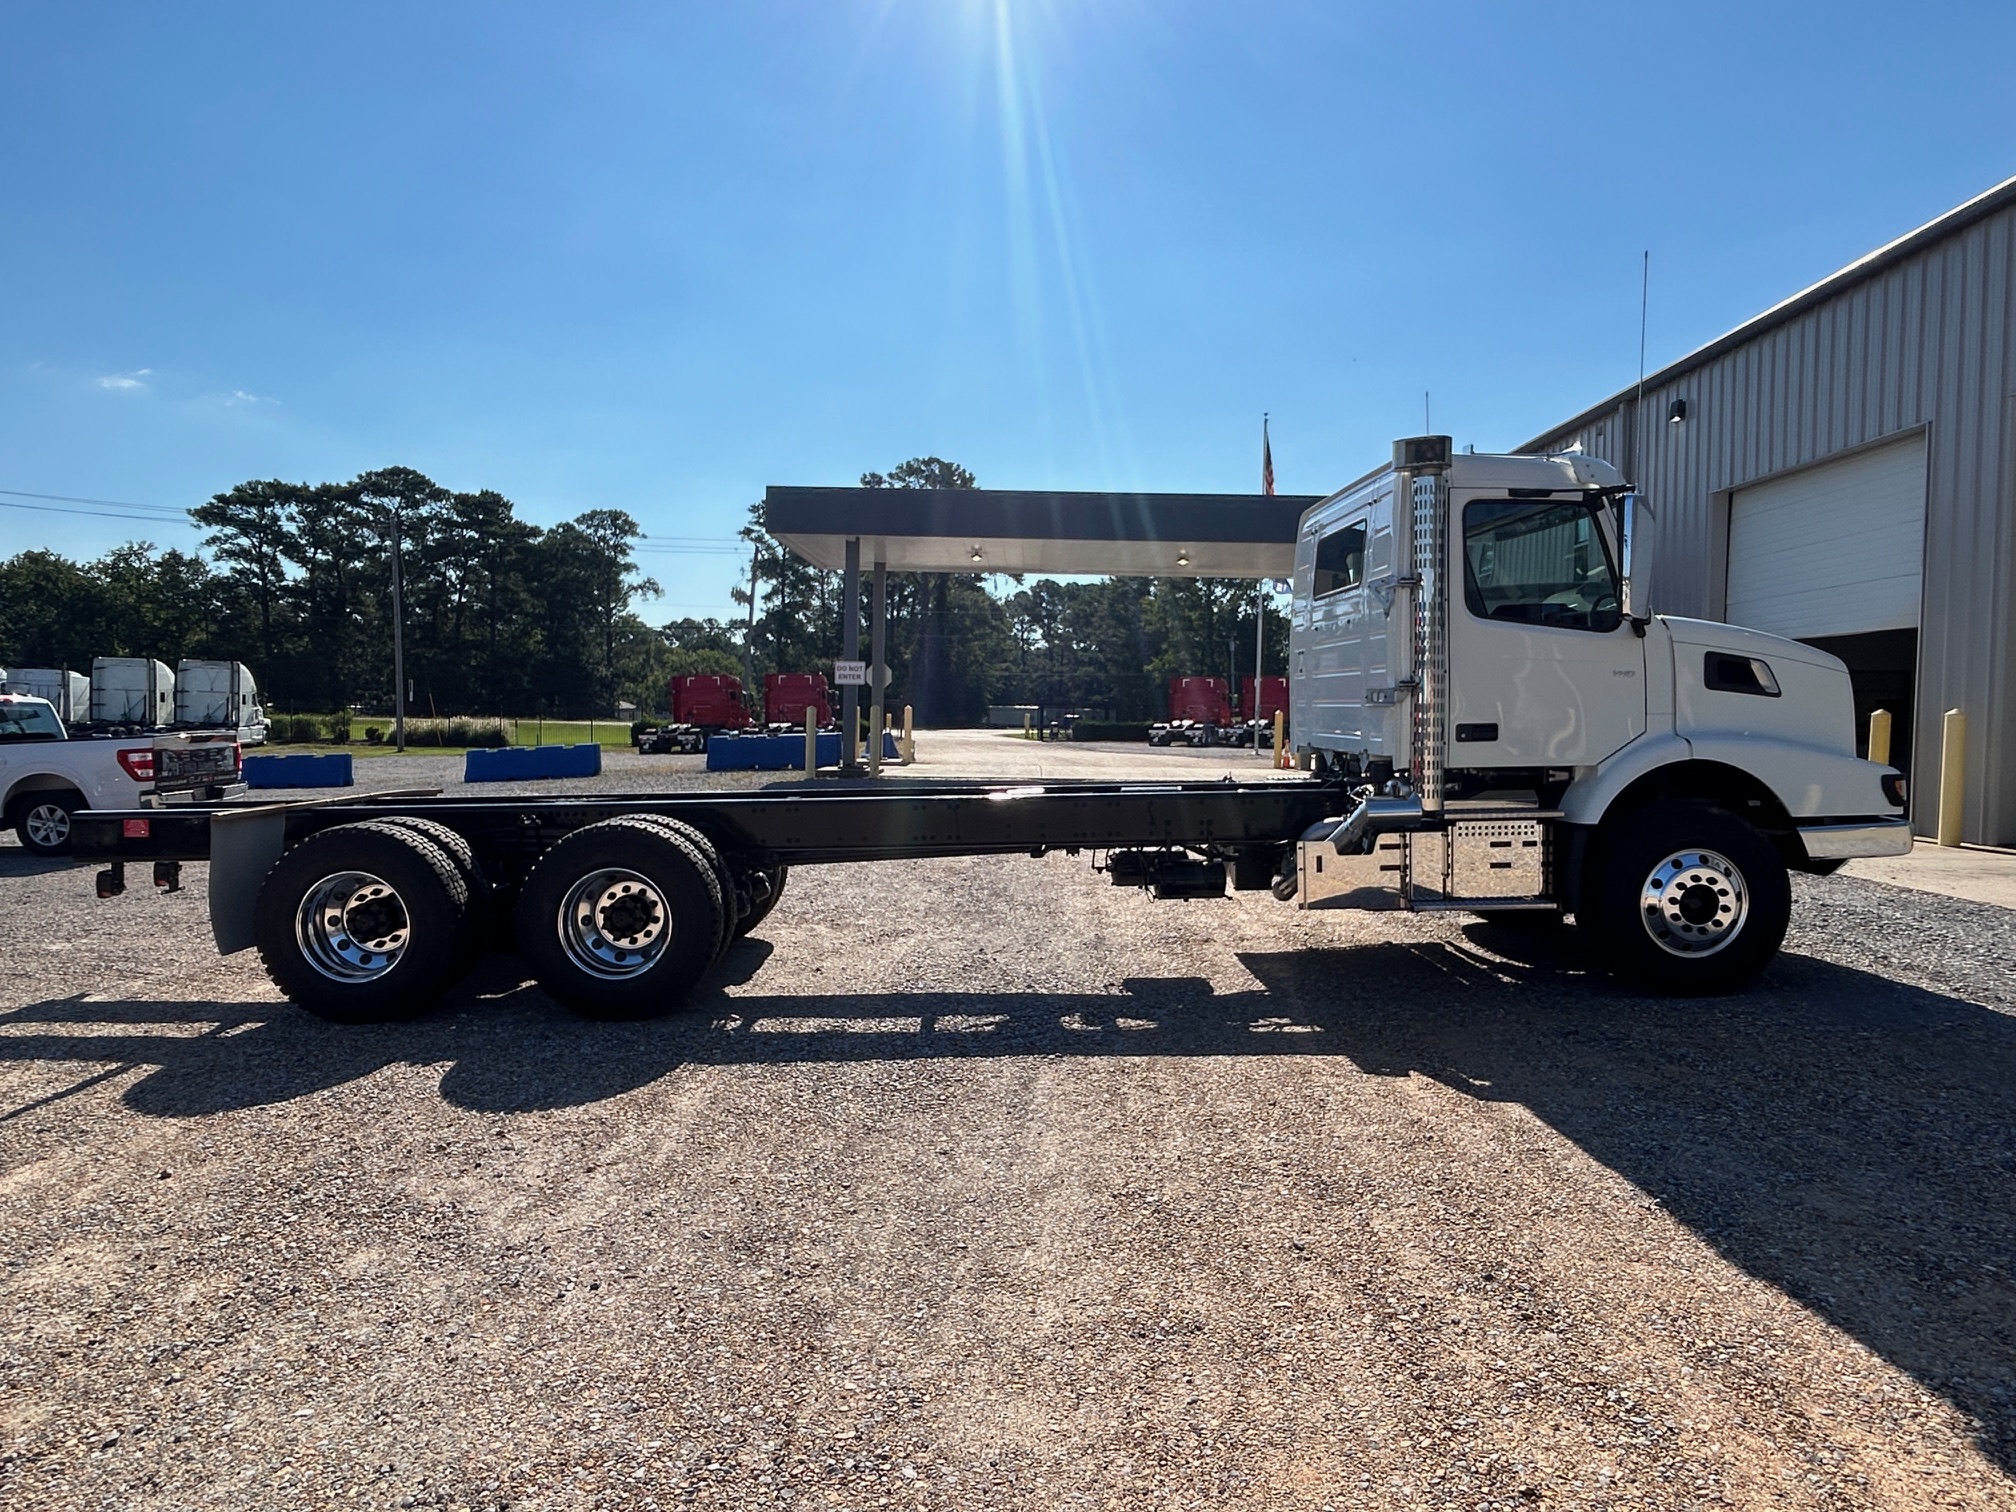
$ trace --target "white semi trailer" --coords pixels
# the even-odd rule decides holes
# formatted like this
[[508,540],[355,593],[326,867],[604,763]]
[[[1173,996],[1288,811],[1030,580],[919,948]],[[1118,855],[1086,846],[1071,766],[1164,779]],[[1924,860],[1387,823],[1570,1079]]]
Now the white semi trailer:
[[85,675],[60,668],[13,668],[0,683],[0,692],[21,697],[44,699],[49,702],[57,715],[67,725],[82,724],[90,719],[90,681]]
[[90,719],[94,725],[156,728],[170,725],[175,719],[175,676],[165,663],[148,658],[128,657],[101,657],[94,659],[90,691]]
[[221,950],[257,947],[277,985],[298,1004],[337,1022],[390,1018],[425,1008],[470,964],[491,912],[508,909],[518,949],[549,994],[589,1017],[634,1018],[675,1008],[734,940],[771,910],[791,866],[937,856],[1103,852],[1110,880],[1183,900],[1265,889],[1308,906],[1457,910],[1515,921],[1574,920],[1601,963],[1652,992],[1728,991],[1751,978],[1779,948],[1791,907],[1788,868],[1829,871],[1847,857],[1900,854],[1910,847],[1901,774],[1855,757],[1849,682],[1841,662],[1794,642],[1650,612],[1643,530],[1646,507],[1608,464],[1586,457],[1454,456],[1447,436],[1397,442],[1393,462],[1311,507],[1300,523],[1290,686],[1301,773],[1239,782],[1001,784],[907,780],[784,791],[432,798],[363,795],[351,801],[77,814],[76,853],[104,860],[99,895],[123,892],[125,862],[150,859],[163,886],[182,860],[208,860],[211,924]]
[[174,723],[181,728],[234,730],[241,745],[256,746],[265,743],[269,727],[252,672],[243,664],[229,661],[181,659],[174,672]]

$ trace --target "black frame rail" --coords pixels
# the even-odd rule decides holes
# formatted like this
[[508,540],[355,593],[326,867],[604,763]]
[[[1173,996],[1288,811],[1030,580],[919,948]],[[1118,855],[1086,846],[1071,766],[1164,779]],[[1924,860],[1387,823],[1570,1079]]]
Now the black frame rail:
[[1345,797],[1335,785],[1309,778],[1199,783],[1051,783],[911,782],[877,787],[598,795],[426,797],[391,795],[259,804],[236,802],[138,810],[85,810],[76,815],[72,852],[80,859],[108,862],[203,861],[212,857],[213,823],[260,818],[282,826],[287,847],[331,826],[397,815],[419,815],[462,833],[503,882],[517,880],[547,847],[576,828],[625,814],[663,813],[693,824],[722,850],[767,866],[1145,847],[1208,849],[1220,852],[1293,843],[1307,827],[1339,813]]

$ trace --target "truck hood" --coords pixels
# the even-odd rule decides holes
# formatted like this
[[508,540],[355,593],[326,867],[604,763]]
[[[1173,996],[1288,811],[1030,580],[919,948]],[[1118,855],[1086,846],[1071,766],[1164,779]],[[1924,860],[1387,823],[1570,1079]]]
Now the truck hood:
[[1802,642],[1731,624],[1672,616],[1661,615],[1657,618],[1668,628],[1676,645],[1761,657],[1774,662],[1790,661],[1846,674],[1846,664],[1830,654]]
[[[1825,753],[1852,758],[1857,748],[1853,695],[1847,668],[1838,658],[1796,641],[1722,623],[1661,616],[1661,621],[1671,636],[1676,733],[1698,744],[1705,742],[1754,753],[1764,748]],[[1708,687],[1706,666],[1717,652],[1765,663],[1779,687],[1771,697]],[[1793,814],[1812,811],[1787,803]]]

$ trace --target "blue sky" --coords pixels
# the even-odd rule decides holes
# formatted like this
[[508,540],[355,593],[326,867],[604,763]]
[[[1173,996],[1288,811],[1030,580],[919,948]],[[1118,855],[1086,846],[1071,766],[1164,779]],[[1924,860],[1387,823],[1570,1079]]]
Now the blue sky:
[[1280,489],[1317,494],[1359,474],[1423,419],[1484,450],[1515,445],[1635,376],[1640,250],[1653,251],[1649,352],[1654,367],[2016,171],[2016,95],[2000,62],[2016,54],[2016,6],[1199,4],[1180,0],[750,0],[708,5],[34,5],[15,0],[0,17],[0,489],[139,503],[160,522],[0,509],[0,553],[38,545],[88,555],[128,538],[194,545],[169,514],[251,476],[322,480],[401,462],[456,488],[497,487],[543,524],[598,505],[628,508],[660,543],[646,563],[667,590],[653,617],[726,611],[735,562],[672,538],[728,538],[766,483],[842,483],[919,453],[960,460],[988,487],[1257,489],[1259,415],[1271,412]]

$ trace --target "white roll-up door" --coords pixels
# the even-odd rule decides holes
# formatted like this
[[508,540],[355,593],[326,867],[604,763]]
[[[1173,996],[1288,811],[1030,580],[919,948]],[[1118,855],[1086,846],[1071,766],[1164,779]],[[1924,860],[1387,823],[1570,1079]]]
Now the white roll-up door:
[[1727,621],[1789,637],[1806,638],[1914,628],[1919,624],[1927,458],[1922,436],[1817,466],[1735,492],[1728,536]]

